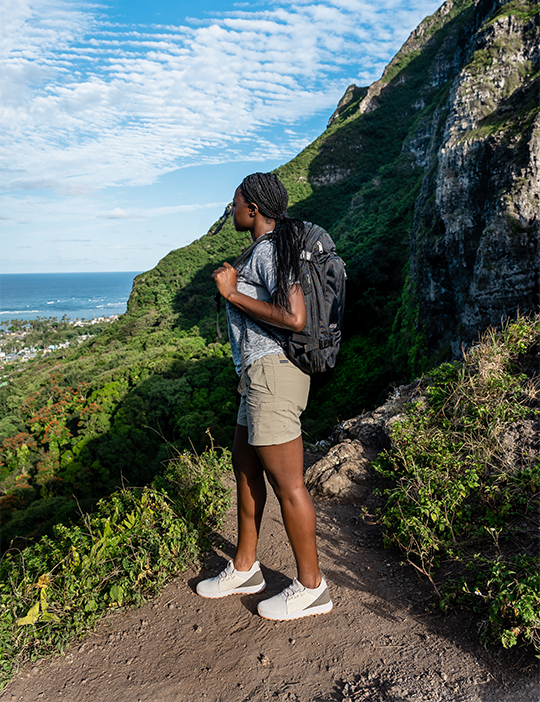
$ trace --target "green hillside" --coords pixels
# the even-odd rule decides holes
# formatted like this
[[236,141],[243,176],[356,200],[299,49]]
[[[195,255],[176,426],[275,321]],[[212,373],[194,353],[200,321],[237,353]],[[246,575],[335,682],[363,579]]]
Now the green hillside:
[[[337,421],[369,408],[384,397],[390,384],[407,380],[418,368],[409,366],[407,352],[391,335],[405,280],[409,252],[408,243],[415,202],[425,172],[403,148],[419,124],[435,112],[446,99],[454,70],[443,85],[431,86],[430,71],[436,54],[446,53],[445,42],[451,43],[471,17],[471,0],[461,0],[443,17],[439,12],[423,21],[423,33],[408,42],[385,70],[376,109],[362,114],[358,108],[368,89],[349,90],[352,99],[340,109],[327,130],[293,160],[276,170],[290,193],[289,214],[327,227],[347,263],[349,282],[344,345],[337,370],[315,380],[309,407],[304,417],[304,429],[312,440],[320,439]],[[234,231],[228,212],[204,237],[184,248],[170,253],[153,270],[138,277],[123,324],[135,333],[145,326],[165,325],[186,330],[195,324],[207,342],[215,339],[215,317],[211,271],[224,260],[233,260],[249,240]],[[421,94],[424,106],[420,111],[416,105]],[[219,324],[225,329],[224,314]]]

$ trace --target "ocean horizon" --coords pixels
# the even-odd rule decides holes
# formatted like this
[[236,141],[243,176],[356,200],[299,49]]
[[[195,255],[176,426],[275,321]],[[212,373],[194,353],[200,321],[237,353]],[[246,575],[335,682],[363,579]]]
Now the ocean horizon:
[[141,272],[130,272],[41,273],[28,273],[0,274],[0,325],[11,319],[35,319],[39,317],[50,317],[87,320],[121,314],[126,311],[128,299],[132,289],[134,277]]

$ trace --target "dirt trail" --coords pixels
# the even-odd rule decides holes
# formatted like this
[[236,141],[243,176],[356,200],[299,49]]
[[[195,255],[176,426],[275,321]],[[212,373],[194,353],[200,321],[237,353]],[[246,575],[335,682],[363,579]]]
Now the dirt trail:
[[256,602],[280,591],[294,574],[294,563],[274,496],[269,497],[261,537],[260,558],[268,585],[263,594],[204,601],[194,593],[197,580],[217,572],[233,554],[235,538],[234,508],[202,570],[188,571],[173,580],[158,599],[140,608],[110,615],[83,641],[59,657],[26,667],[0,696],[0,700],[34,702],[239,702],[272,700],[298,702],[439,702],[540,702],[540,685],[535,658],[522,651],[484,651],[477,641],[477,623],[466,616],[437,617],[425,609],[430,590],[410,570],[399,565],[399,555],[383,550],[378,528],[361,523],[358,506],[318,503],[320,565],[330,586],[335,609],[329,614],[284,623],[265,621],[256,614]]

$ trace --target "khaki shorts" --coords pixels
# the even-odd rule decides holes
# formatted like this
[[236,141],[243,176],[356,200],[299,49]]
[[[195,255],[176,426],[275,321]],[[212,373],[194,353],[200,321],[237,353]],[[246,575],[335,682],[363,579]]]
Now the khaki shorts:
[[265,446],[282,444],[297,438],[301,433],[300,416],[307,404],[311,377],[298,368],[282,353],[264,356],[252,363],[245,371],[245,380],[248,386],[241,398],[237,421],[239,425],[248,426],[248,443],[255,446]]

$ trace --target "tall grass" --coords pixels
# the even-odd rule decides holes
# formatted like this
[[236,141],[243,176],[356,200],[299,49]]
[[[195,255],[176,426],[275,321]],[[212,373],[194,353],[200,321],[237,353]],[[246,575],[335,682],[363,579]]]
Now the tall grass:
[[539,554],[540,436],[538,420],[540,413],[540,315],[511,322],[500,333],[488,329],[479,343],[466,354],[462,363],[442,364],[425,379],[425,397],[409,406],[405,419],[393,427],[391,448],[379,457],[375,468],[393,483],[387,491],[387,504],[381,514],[388,544],[400,548],[410,563],[431,581],[444,609],[457,605],[468,607],[481,614],[484,641],[497,640],[507,647],[523,642],[533,645],[540,655],[540,589]]

